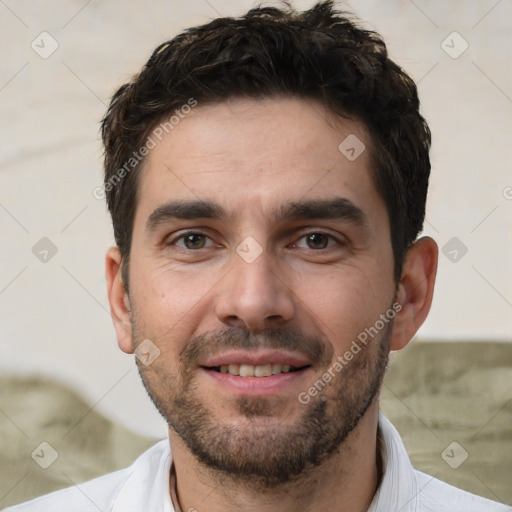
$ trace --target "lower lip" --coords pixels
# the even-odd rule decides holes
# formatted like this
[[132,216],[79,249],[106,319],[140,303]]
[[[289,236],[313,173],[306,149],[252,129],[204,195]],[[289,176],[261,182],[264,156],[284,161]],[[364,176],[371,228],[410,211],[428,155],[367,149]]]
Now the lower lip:
[[234,375],[221,373],[214,370],[210,370],[203,368],[201,369],[207,376],[225,389],[234,394],[240,396],[258,396],[263,397],[275,395],[284,391],[298,382],[305,374],[309,367],[297,371],[264,377],[242,377]]

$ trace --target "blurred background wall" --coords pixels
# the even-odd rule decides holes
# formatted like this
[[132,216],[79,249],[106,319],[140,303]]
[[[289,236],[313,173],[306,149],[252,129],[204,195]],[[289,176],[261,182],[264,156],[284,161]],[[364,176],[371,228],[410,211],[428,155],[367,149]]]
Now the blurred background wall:
[[[1,369],[5,373],[49,375],[79,392],[98,411],[141,433],[165,437],[165,426],[147,398],[138,377],[133,358],[118,351],[105,292],[104,253],[114,240],[105,204],[92,193],[101,184],[102,167],[99,122],[114,91],[144,64],[154,47],[190,25],[203,23],[220,15],[238,15],[257,3],[250,0],[124,1],[74,0],[43,2],[4,0],[0,1],[0,38],[3,55],[0,67],[1,144],[0,149],[0,224],[2,263],[0,267]],[[432,175],[425,233],[436,239],[441,249],[437,286],[432,313],[417,337],[421,340],[512,340],[512,78],[511,73],[512,33],[512,3],[507,0],[450,1],[434,0],[355,0],[344,5],[362,18],[368,28],[379,31],[387,42],[391,56],[418,82],[423,112],[433,130]],[[298,8],[310,7],[311,1],[291,2]]]

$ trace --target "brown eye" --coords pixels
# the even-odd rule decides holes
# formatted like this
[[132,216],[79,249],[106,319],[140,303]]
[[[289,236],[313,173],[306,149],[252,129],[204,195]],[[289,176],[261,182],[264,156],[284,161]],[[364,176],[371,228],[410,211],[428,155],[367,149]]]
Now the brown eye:
[[300,237],[294,245],[294,247],[302,249],[316,250],[320,250],[327,249],[333,246],[337,245],[341,245],[339,241],[331,235],[326,233],[318,232],[313,232],[304,235]]
[[183,237],[184,244],[187,249],[199,249],[204,247],[206,243],[206,238],[204,235],[198,234],[190,234]]
[[166,244],[170,246],[173,245],[181,248],[182,249],[193,250],[197,250],[205,248],[214,246],[215,245],[211,238],[204,234],[199,232],[189,232],[181,235],[168,243]]
[[328,247],[329,237],[330,236],[319,233],[315,233],[306,235],[306,243],[310,249],[323,249]]

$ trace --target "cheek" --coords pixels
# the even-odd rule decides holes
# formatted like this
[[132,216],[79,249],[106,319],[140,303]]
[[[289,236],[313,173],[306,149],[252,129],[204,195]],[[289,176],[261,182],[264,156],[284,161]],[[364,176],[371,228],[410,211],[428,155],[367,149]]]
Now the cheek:
[[193,275],[168,268],[163,265],[159,267],[151,267],[147,265],[143,270],[133,274],[137,276],[132,291],[137,308],[137,322],[140,336],[146,337],[157,340],[162,350],[175,352],[179,352],[194,332],[196,318],[205,314],[204,310],[207,300],[208,292],[214,287],[215,279],[211,284],[207,274],[202,273]]
[[352,271],[338,272],[333,272],[326,276],[312,275],[302,279],[300,286],[296,292],[305,314],[309,316],[316,329],[321,332],[332,344],[336,353],[344,352],[364,329],[373,326],[380,315],[391,305],[392,293],[389,286],[377,279],[369,279],[368,274],[352,269]]

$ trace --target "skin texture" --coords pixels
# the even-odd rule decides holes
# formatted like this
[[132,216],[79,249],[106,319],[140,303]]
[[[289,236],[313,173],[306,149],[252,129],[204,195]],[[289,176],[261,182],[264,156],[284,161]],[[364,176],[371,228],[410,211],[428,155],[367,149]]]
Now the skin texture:
[[[108,294],[120,349],[130,354],[147,338],[160,354],[150,365],[138,363],[146,389],[170,426],[169,432],[176,472],[178,496],[182,510],[296,510],[298,501],[305,510],[367,510],[378,484],[376,439],[378,412],[378,390],[389,350],[400,350],[410,341],[429,312],[438,261],[435,241],[424,237],[410,248],[399,284],[393,280],[393,259],[387,210],[371,179],[369,151],[372,144],[361,122],[333,117],[318,103],[292,98],[277,98],[261,100],[235,99],[220,104],[199,105],[148,154],[141,177],[130,258],[130,295],[126,293],[120,270],[121,257],[117,248],[109,249],[106,260]],[[243,351],[262,355],[269,349],[278,350],[283,357],[296,357],[308,366],[274,390],[253,389],[249,392],[228,385],[203,366],[213,357]],[[396,302],[401,309],[307,405],[297,400],[348,350],[361,332],[372,326]],[[336,199],[352,205],[363,215],[345,215],[339,218],[287,217],[281,214],[291,204]],[[215,202],[225,210],[225,217],[173,218],[152,213],[171,201]],[[349,134],[355,134],[367,148],[355,161],[350,161],[337,148]],[[248,249],[253,261],[241,257],[240,248]],[[197,235],[180,239],[189,229]]]

